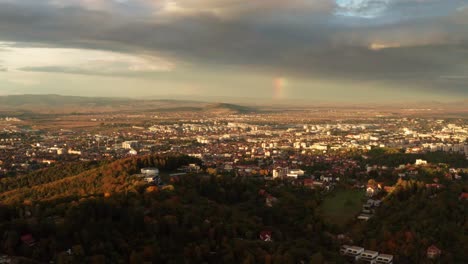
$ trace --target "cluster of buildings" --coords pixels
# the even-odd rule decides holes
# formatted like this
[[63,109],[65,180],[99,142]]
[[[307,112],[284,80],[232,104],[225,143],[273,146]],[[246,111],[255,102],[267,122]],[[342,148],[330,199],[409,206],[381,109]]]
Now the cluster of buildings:
[[[354,263],[384,264],[390,264],[394,263],[394,256],[389,254],[383,254],[376,251],[368,250],[362,247],[346,245],[342,245],[340,248],[340,254],[346,258],[349,262]],[[437,246],[432,245],[427,248],[426,252],[426,256],[429,261],[435,261],[441,256],[442,252]]]
[[361,213],[358,215],[357,219],[360,220],[368,221],[374,215],[375,211],[378,207],[380,207],[382,201],[380,200],[372,199],[368,199],[367,201],[362,207]]
[[253,176],[260,175],[274,177],[301,177],[305,172],[296,171],[319,164],[326,164],[323,168],[316,169],[320,175],[311,175],[315,178],[335,179],[348,174],[363,172],[359,164],[346,154],[355,151],[365,151],[377,147],[405,148],[408,153],[423,153],[433,151],[442,151],[460,153],[468,155],[468,125],[462,121],[429,120],[418,118],[372,118],[361,120],[312,121],[292,120],[284,120],[277,116],[270,117],[259,114],[248,115],[207,116],[184,118],[180,116],[173,120],[155,118],[143,124],[129,120],[127,125],[97,127],[90,129],[73,129],[39,130],[22,128],[12,121],[0,131],[0,176],[12,175],[48,166],[56,162],[87,160],[115,159],[128,156],[155,153],[170,153],[185,154],[202,159],[206,167],[214,168],[219,172],[232,172],[240,175]]
[[382,254],[378,252],[364,249],[364,248],[356,246],[343,245],[340,249],[340,254],[344,256],[349,261],[353,263],[358,263],[381,264],[393,264],[394,259],[393,255],[386,254]]

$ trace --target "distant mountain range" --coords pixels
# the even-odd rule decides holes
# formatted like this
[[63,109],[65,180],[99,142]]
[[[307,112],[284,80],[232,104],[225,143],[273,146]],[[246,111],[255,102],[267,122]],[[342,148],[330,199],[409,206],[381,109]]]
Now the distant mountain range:
[[[194,112],[218,114],[241,114],[261,112],[267,112],[301,111],[309,109],[338,109],[342,111],[355,111],[356,109],[377,110],[386,112],[412,114],[418,113],[427,115],[434,114],[444,114],[448,113],[465,116],[468,114],[468,100],[462,99],[457,102],[403,102],[391,104],[363,103],[304,102],[292,100],[277,102],[252,101],[252,98],[243,100],[224,98],[222,102],[210,100],[188,100],[182,97],[179,101],[174,99],[140,98],[100,97],[68,96],[52,94],[40,95],[24,94],[26,95],[14,95],[0,96],[0,112],[40,113],[38,114],[96,113],[127,112]],[[225,103],[234,101],[237,103]]]
[[250,113],[258,110],[254,108],[232,104],[181,100],[153,99],[147,100],[141,99],[102,97],[92,97],[66,96],[52,94],[48,95],[16,95],[0,96],[0,111],[20,111],[44,113],[80,113],[103,112],[130,111],[145,111],[167,112],[182,111],[218,113],[222,114],[231,113]]

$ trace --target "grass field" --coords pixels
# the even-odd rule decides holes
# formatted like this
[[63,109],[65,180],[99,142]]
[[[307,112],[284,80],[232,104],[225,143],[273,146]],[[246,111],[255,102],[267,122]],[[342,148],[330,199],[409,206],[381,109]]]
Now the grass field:
[[365,196],[364,190],[355,190],[340,189],[334,191],[327,196],[324,200],[320,208],[325,220],[342,227],[350,220],[356,216],[360,211],[362,209],[363,199]]

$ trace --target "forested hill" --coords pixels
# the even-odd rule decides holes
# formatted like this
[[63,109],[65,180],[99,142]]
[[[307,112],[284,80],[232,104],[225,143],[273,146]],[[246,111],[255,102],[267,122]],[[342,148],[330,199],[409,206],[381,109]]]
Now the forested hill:
[[[266,183],[261,180],[220,176],[189,175],[176,177],[164,188],[136,183],[130,175],[147,166],[157,166],[162,169],[171,170],[194,160],[188,157],[162,157],[150,156],[143,158],[132,158],[105,164],[87,164],[85,169],[75,168],[59,177],[55,175],[60,169],[36,173],[37,180],[23,180],[17,187],[2,194],[0,210],[0,219],[1,252],[11,256],[22,256],[45,263],[52,261],[56,263],[158,263],[295,263],[304,262],[321,263],[325,260],[338,260],[337,247],[326,233],[325,224],[315,212],[321,198],[318,192],[298,186],[276,182]],[[266,242],[259,238],[263,235],[270,234],[273,241]],[[34,244],[29,243],[32,237]]]
[[[397,258],[397,263],[405,264],[420,263],[466,263],[468,256],[467,248],[468,244],[468,223],[466,219],[468,212],[468,201],[460,198],[460,193],[468,191],[468,185],[449,183],[441,188],[428,187],[423,182],[399,180],[394,191],[384,199],[382,207],[377,210],[376,216],[364,225],[355,225],[350,232],[356,242],[368,249],[394,254]],[[428,259],[426,255],[427,250],[432,244],[442,250],[441,258],[434,260]]]
[[136,190],[141,185],[141,181],[135,178],[130,176],[139,172],[142,167],[157,167],[163,170],[174,170],[179,167],[194,162],[198,162],[200,160],[186,156],[146,156],[144,157],[123,159],[112,162],[103,162],[99,164],[95,162],[84,162],[61,165],[31,173],[32,174],[11,178],[4,178],[0,180],[0,202],[6,204],[17,204],[26,201],[40,201],[73,196],[78,197],[103,194],[108,193],[131,192]]

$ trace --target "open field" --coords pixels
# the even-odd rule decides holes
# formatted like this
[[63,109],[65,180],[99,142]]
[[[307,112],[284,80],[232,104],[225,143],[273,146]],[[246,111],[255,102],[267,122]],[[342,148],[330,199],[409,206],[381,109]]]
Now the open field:
[[361,209],[362,205],[362,201],[365,194],[363,190],[347,189],[337,190],[332,193],[326,197],[320,209],[323,214],[325,220],[329,221],[334,224],[341,226],[345,225],[346,223],[357,215]]

